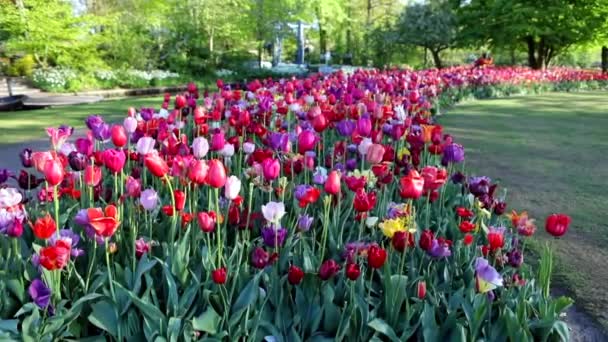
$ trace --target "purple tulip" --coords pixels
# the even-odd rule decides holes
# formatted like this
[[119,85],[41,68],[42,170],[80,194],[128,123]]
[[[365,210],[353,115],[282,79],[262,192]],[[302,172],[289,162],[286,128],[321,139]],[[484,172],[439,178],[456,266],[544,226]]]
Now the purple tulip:
[[354,121],[345,119],[346,120],[342,120],[336,124],[336,130],[340,135],[344,137],[348,137],[351,136],[357,125]]
[[306,215],[302,215],[300,214],[298,218],[297,225],[298,230],[302,232],[310,231],[309,230],[314,220],[312,216]]
[[450,257],[451,256],[451,252],[447,243],[443,241],[440,242],[438,239],[433,239],[432,242],[431,247],[428,252],[431,257],[436,258]]
[[458,144],[453,143],[448,145],[443,148],[442,164],[445,165],[462,162],[465,158],[465,152],[463,146]]
[[271,226],[269,227],[262,228],[261,233],[264,244],[269,247],[274,248],[284,245],[283,244],[287,234],[287,230],[283,228],[275,228]]
[[264,268],[268,265],[269,261],[269,254],[264,249],[260,247],[256,247],[253,251],[251,255],[251,262],[252,266],[259,269],[263,269]]
[[24,168],[29,168],[33,166],[32,154],[32,150],[29,148],[24,148],[20,154],[19,155],[22,164]]
[[28,288],[28,292],[30,296],[34,302],[38,307],[42,309],[46,309],[50,305],[51,295],[51,291],[42,280],[38,279],[34,279]]
[[9,178],[9,177],[13,176],[13,174],[12,172],[5,168],[4,169],[0,169],[0,184],[5,183]]
[[148,121],[152,119],[154,115],[155,112],[153,108],[141,108],[140,110],[140,114],[141,118],[145,121]]

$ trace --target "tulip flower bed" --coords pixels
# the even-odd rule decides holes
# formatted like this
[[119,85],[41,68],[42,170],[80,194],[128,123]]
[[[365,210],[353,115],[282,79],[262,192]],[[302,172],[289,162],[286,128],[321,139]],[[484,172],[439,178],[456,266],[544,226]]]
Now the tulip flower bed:
[[[47,128],[51,143],[49,151],[24,150],[20,157],[24,168],[16,177],[19,189],[6,185],[0,190],[0,337],[36,340],[74,339],[99,335],[119,340],[222,340],[281,341],[450,339],[455,341],[568,339],[568,327],[559,315],[572,301],[549,296],[552,256],[550,245],[544,249],[537,270],[523,263],[527,240],[536,232],[535,222],[525,213],[507,212],[505,195],[489,178],[466,175],[464,149],[432,121],[433,105],[454,100],[454,94],[472,93],[484,87],[525,87],[562,84],[604,84],[606,77],[593,72],[558,69],[540,72],[514,68],[452,69],[437,71],[359,71],[352,74],[314,75],[302,80],[252,81],[245,90],[231,90],[218,81],[219,92],[200,96],[194,85],[172,100],[167,94],[161,109],[129,109],[123,124],[109,125],[96,115],[87,118],[88,137],[73,139],[71,127]],[[562,213],[546,218],[545,230],[558,238],[566,233],[571,219]]]

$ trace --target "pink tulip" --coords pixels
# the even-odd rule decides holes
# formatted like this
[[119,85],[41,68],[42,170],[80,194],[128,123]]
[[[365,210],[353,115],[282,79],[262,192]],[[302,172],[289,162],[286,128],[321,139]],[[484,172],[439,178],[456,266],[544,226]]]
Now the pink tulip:
[[44,172],[45,179],[50,186],[55,186],[62,182],[65,175],[64,169],[60,161],[56,159],[49,159],[45,161]]
[[367,162],[371,164],[376,164],[380,163],[383,159],[383,158],[385,151],[385,147],[380,144],[373,144],[368,148],[367,152],[366,157]]
[[278,178],[280,171],[280,164],[278,160],[276,159],[270,158],[266,158],[262,163],[262,167],[264,179],[269,180],[273,180],[277,178]]

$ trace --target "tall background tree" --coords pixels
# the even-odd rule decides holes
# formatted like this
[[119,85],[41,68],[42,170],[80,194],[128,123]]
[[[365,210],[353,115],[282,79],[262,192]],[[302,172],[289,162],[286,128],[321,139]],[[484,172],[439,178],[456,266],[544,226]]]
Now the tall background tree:
[[441,68],[443,65],[440,53],[445,50],[455,45],[457,35],[456,16],[454,12],[448,3],[444,1],[434,1],[420,4],[415,4],[407,7],[399,19],[396,29],[398,33],[397,42],[422,47],[430,52],[436,68]]
[[573,46],[593,41],[605,26],[608,12],[608,0],[547,0],[543,1],[525,0],[470,0],[462,4],[460,11],[460,22],[462,29],[461,35],[464,39],[479,45],[484,43],[494,47],[523,48],[527,53],[529,67],[540,70],[550,64],[553,59]]

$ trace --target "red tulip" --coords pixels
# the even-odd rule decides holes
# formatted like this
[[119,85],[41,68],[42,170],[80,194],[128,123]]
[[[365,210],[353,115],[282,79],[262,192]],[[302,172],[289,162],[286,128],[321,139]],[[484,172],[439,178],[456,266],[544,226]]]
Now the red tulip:
[[372,245],[368,250],[368,262],[369,266],[376,269],[381,268],[384,264],[387,258],[387,254],[386,250],[378,246],[374,245]]
[[376,164],[380,163],[383,159],[385,151],[385,148],[380,144],[372,144],[367,151],[366,158],[367,162],[371,164]]
[[43,172],[46,180],[50,186],[55,186],[62,182],[64,177],[65,173],[63,166],[58,159],[48,159],[45,163]]
[[225,167],[221,161],[217,159],[212,159],[214,160],[209,161],[209,166],[207,179],[207,183],[212,187],[217,188],[222,188],[225,184],[227,179]]
[[100,168],[96,166],[92,165],[89,165],[85,168],[84,173],[84,181],[86,185],[91,186],[97,186],[101,180],[102,174],[102,172]]
[[226,283],[227,273],[226,269],[223,267],[212,271],[212,278],[214,282],[215,283],[219,285],[225,284]]
[[216,224],[216,214],[213,212],[199,212],[197,215],[197,219],[199,227],[203,232],[208,233],[214,231]]
[[40,249],[40,253],[39,260],[41,265],[45,268],[50,271],[62,269],[66,266],[69,260],[71,251],[71,245],[67,242],[60,239],[52,246],[44,247]]
[[560,237],[564,235],[568,231],[570,223],[571,223],[571,219],[568,215],[564,214],[553,214],[548,216],[546,220],[545,228],[548,233],[555,237]]
[[208,174],[209,167],[205,160],[193,160],[190,164],[188,170],[188,178],[194,183],[198,185],[202,185],[206,183]]
[[[474,214],[471,210],[464,207],[458,207],[456,210],[457,215],[462,218],[467,219],[473,218]],[[515,225],[517,225],[516,223]]]
[[426,282],[424,281],[419,281],[417,287],[417,295],[420,300],[424,299],[426,295]]
[[335,170],[332,170],[329,174],[327,179],[324,185],[325,192],[326,192],[331,195],[336,195],[340,194],[341,190],[341,177],[339,172]]
[[175,108],[177,109],[181,109],[185,107],[186,105],[186,98],[182,95],[177,95],[175,98]]
[[123,151],[114,149],[109,149],[104,151],[102,156],[104,164],[109,171],[115,174],[119,173],[123,168],[125,164],[126,160],[126,156]]
[[301,132],[298,136],[298,149],[299,153],[303,154],[308,151],[314,150],[315,145],[317,141],[317,137],[315,133],[311,131],[307,130]]
[[225,139],[225,135],[223,131],[219,130],[212,135],[211,140],[210,150],[213,151],[219,151],[223,149],[226,143]]
[[356,193],[353,201],[353,205],[356,211],[361,212],[367,212],[371,210],[375,207],[376,203],[376,196],[375,192],[366,193],[364,189],[359,188]]
[[414,235],[406,231],[398,231],[396,232],[395,232],[391,240],[391,241],[393,248],[399,252],[404,252],[407,247],[412,247],[415,245],[414,240]]
[[319,277],[323,280],[327,280],[334,276],[340,269],[340,265],[335,261],[332,259],[331,259],[324,261],[319,270]]
[[312,119],[312,125],[315,131],[317,132],[321,132],[325,130],[329,124],[329,121],[325,115],[321,114],[319,114]]
[[463,239],[463,243],[468,246],[469,245],[473,242],[474,238],[471,234],[466,234]]
[[154,176],[161,178],[165,176],[169,172],[169,168],[165,160],[161,157],[160,157],[158,153],[147,153],[144,158],[144,164],[150,171]]
[[299,267],[292,265],[289,267],[288,274],[288,280],[291,285],[296,285],[300,284],[304,276],[304,273]]
[[113,125],[111,131],[111,139],[113,144],[117,147],[122,147],[126,145],[127,143],[127,135],[125,129],[122,125]]
[[40,239],[45,240],[51,237],[55,233],[57,229],[56,227],[56,223],[48,212],[44,217],[37,219],[33,226],[31,225],[33,232],[36,237]]
[[411,199],[416,199],[420,198],[423,192],[424,188],[424,178],[415,170],[411,170],[408,175],[401,178],[399,191],[402,198]]
[[366,184],[366,180],[365,176],[356,177],[354,176],[345,176],[344,180],[349,190],[353,191],[357,191],[364,188]]
[[263,175],[266,180],[272,180],[277,179],[280,173],[280,164],[278,160],[273,158],[266,158],[262,163]]
[[426,251],[430,250],[432,246],[432,242],[434,238],[434,236],[433,232],[427,229],[421,235],[419,240],[419,244],[420,248]]
[[436,167],[432,166],[427,166],[422,169],[421,175],[424,179],[424,191],[426,192],[439,189],[447,180],[447,173],[446,169],[440,169]]
[[491,251],[494,251],[500,249],[504,246],[504,232],[500,229],[490,229],[487,236],[488,241],[490,248]]
[[358,279],[361,273],[359,265],[354,263],[350,263],[346,265],[345,273],[347,278],[353,281]]
[[475,228],[475,224],[474,224],[469,221],[465,221],[462,221],[459,226],[460,231],[464,233],[468,233],[472,232]]
[[180,211],[182,211],[184,209],[186,200],[186,195],[183,191],[179,190],[175,190],[174,192],[175,206],[175,210]]
[[308,189],[300,199],[299,201],[299,205],[301,208],[305,208],[308,204],[312,204],[316,202],[318,199],[320,195],[320,190],[316,188],[312,187],[313,188]]
[[97,235],[102,237],[107,238],[111,237],[116,231],[119,225],[117,208],[113,205],[108,205],[103,212],[101,208],[91,208],[87,209],[87,213],[89,221],[90,226],[94,229]]

